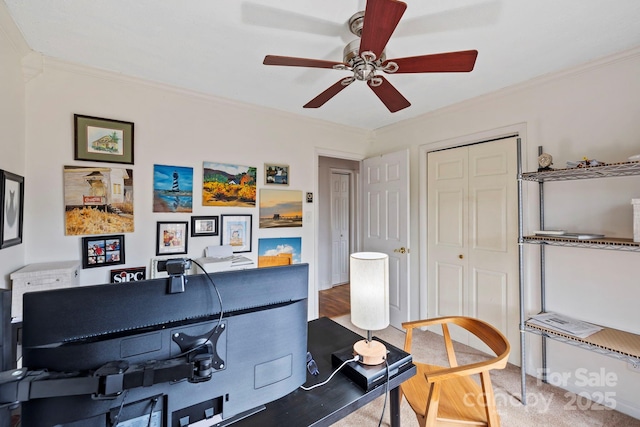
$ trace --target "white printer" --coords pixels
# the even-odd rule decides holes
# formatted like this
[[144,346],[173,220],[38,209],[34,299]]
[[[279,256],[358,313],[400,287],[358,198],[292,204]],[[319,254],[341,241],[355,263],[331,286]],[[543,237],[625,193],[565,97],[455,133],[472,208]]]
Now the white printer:
[[233,252],[233,247],[230,245],[219,245],[217,246],[209,246],[205,248],[205,257],[195,259],[196,262],[192,263],[192,270],[193,274],[200,274],[203,272],[201,267],[196,264],[200,264],[204,269],[208,273],[238,269],[254,268],[254,263],[250,258],[240,255],[235,255]]

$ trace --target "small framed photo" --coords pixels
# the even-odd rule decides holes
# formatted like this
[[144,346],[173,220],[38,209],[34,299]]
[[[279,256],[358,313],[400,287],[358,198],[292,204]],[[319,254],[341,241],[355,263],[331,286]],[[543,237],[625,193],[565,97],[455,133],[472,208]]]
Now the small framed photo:
[[134,123],[128,122],[74,114],[74,121],[75,135],[74,160],[130,164],[134,164]]
[[265,174],[265,184],[284,185],[289,185],[289,165],[273,164],[264,164]]
[[218,222],[219,216],[191,216],[191,237],[206,236],[218,236],[219,234]]
[[234,253],[251,252],[252,232],[252,215],[221,215],[221,245],[231,245]]
[[91,268],[122,264],[125,264],[125,254],[124,235],[112,235],[108,236],[94,236],[82,238],[82,258],[83,268]]
[[157,222],[157,232],[156,255],[181,254],[186,254],[188,249],[188,223],[185,221],[179,221],[177,222]]
[[24,177],[9,172],[0,170],[0,199],[2,203],[0,207],[0,249],[2,249],[22,243],[23,229],[24,189]]

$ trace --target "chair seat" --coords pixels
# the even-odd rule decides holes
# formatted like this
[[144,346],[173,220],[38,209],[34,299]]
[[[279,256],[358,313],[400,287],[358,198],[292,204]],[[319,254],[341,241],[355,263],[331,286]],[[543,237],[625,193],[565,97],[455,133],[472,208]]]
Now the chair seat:
[[[440,394],[438,410],[438,424],[449,425],[487,425],[487,418],[482,403],[482,389],[470,376],[451,378],[443,382]],[[402,392],[413,410],[418,414],[425,416],[426,404],[429,400],[429,389],[424,387],[426,373],[449,368],[440,366],[414,362],[417,368],[417,374],[401,385]]]

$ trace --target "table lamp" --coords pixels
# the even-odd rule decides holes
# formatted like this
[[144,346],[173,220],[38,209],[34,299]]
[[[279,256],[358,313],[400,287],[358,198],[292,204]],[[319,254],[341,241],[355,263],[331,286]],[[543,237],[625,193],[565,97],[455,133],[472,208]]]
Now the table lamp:
[[367,365],[375,365],[383,363],[386,358],[386,348],[381,342],[371,340],[371,330],[380,330],[386,328],[389,324],[389,294],[388,255],[383,253],[368,252],[351,253],[350,260],[350,287],[351,321],[354,325],[367,331],[367,339],[359,341],[353,345],[354,355],[360,355],[360,362]]

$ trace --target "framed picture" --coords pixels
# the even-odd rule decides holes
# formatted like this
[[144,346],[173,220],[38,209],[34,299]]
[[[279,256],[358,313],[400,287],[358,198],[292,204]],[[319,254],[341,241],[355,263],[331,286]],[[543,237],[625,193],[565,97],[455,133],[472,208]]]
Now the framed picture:
[[187,233],[188,229],[188,223],[185,221],[180,221],[176,222],[157,222],[157,232],[156,255],[181,254],[186,254],[187,252],[188,237]]
[[221,245],[231,245],[234,253],[251,252],[252,232],[252,215],[221,215]]
[[268,164],[264,164],[265,174],[265,184],[285,185],[289,185],[289,165]]
[[24,177],[9,172],[0,170],[0,199],[3,203],[0,207],[0,249],[1,249],[22,243],[23,227],[24,193]]
[[283,237],[279,238],[258,238],[258,267],[265,267],[301,263],[301,237]]
[[219,216],[191,216],[191,237],[206,236],[218,236],[219,234],[218,222]]
[[122,264],[125,264],[125,254],[124,235],[112,235],[108,236],[95,236],[82,238],[82,258],[83,268],[91,268]]
[[116,167],[100,167],[64,166],[63,175],[64,175],[65,235],[100,235],[106,232],[115,233],[134,232],[133,174],[133,170]]
[[153,172],[153,212],[165,212],[188,213],[192,213],[193,197],[193,168],[187,167],[155,164]]
[[134,123],[128,122],[74,114],[74,120],[75,136],[74,159],[80,160],[115,163],[134,164]]
[[255,167],[230,164],[224,164],[204,161],[203,167],[202,206],[256,207],[256,180],[257,168]]
[[302,198],[302,191],[296,190],[270,189],[260,189],[260,196],[259,221],[259,228],[302,227],[303,223]]

